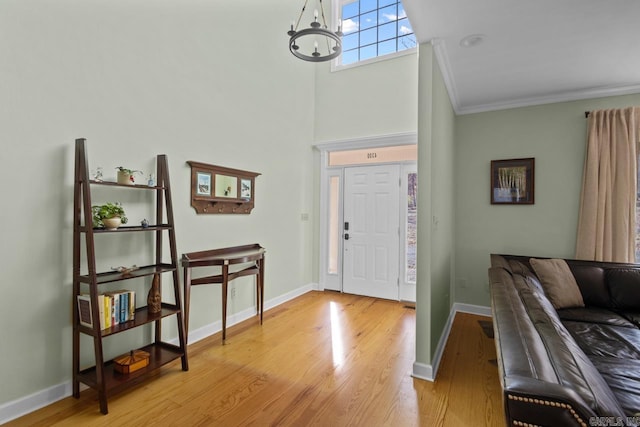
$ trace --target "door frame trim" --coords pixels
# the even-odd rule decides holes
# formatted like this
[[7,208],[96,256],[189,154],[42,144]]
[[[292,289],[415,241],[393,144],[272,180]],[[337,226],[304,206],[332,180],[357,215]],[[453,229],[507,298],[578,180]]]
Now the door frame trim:
[[327,153],[331,151],[352,150],[370,148],[377,148],[390,146],[409,145],[417,145],[418,141],[416,132],[408,132],[394,134],[354,138],[349,139],[320,142],[313,145],[313,147],[322,153]]
[[[340,179],[341,195],[343,190],[344,180],[344,168],[356,165],[328,166],[329,153],[333,151],[351,150],[406,145],[418,145],[417,132],[402,133],[373,136],[349,139],[321,142],[312,146],[320,152],[320,193],[319,210],[320,214],[319,223],[319,290],[328,289],[342,291],[342,261],[343,241],[339,238],[339,271],[337,275],[329,275],[328,270],[328,238],[327,240],[329,226],[328,221],[328,215],[329,177],[339,175]],[[339,206],[339,220],[342,224],[342,206]],[[392,162],[402,164],[418,164],[413,162]],[[340,289],[335,289],[336,279]]]

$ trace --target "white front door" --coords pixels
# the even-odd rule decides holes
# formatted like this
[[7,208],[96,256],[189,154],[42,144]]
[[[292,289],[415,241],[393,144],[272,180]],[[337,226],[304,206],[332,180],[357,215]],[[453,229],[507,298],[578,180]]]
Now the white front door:
[[344,211],[344,221],[343,292],[395,300],[399,300],[399,207],[400,165],[380,165],[345,168]]

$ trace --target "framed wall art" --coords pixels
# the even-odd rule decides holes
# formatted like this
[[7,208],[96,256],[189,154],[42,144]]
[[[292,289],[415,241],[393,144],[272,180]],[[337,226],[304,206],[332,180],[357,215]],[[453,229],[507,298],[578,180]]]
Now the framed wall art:
[[250,179],[241,179],[241,198],[245,200],[250,200],[252,196],[252,180]]
[[249,214],[254,207],[255,178],[261,174],[259,173],[230,168],[193,161],[186,162],[191,166],[191,205],[198,214]]
[[197,172],[197,181],[196,194],[210,196],[211,194],[211,173],[205,172]]
[[491,204],[534,204],[535,158],[520,158],[522,159],[491,160]]

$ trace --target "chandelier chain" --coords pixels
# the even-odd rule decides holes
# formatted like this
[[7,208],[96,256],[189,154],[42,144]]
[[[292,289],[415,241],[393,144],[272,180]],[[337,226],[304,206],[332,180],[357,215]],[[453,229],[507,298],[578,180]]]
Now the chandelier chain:
[[326,29],[328,28],[326,21],[322,0],[319,0],[321,12],[322,19],[325,30]]
[[[325,15],[322,0],[319,0],[321,13],[323,24],[325,29],[328,29],[328,27],[326,23]],[[330,40],[329,38],[325,38],[326,46],[328,51],[330,51],[331,47],[329,42]]]
[[304,15],[308,1],[309,0],[305,0],[305,2],[303,6],[300,14],[297,20],[295,28],[295,31],[298,31],[298,28],[303,15]]

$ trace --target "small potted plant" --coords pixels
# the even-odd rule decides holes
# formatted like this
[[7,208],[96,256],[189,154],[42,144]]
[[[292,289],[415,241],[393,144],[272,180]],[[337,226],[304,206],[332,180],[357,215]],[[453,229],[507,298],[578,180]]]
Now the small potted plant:
[[116,167],[117,171],[117,181],[119,184],[130,185],[134,185],[135,181],[134,173],[142,173],[141,171],[137,170],[130,169],[120,166]]
[[93,223],[93,227],[97,228],[116,229],[122,224],[126,224],[128,220],[125,214],[125,212],[122,206],[119,202],[113,203],[109,202],[104,204],[92,206]]

